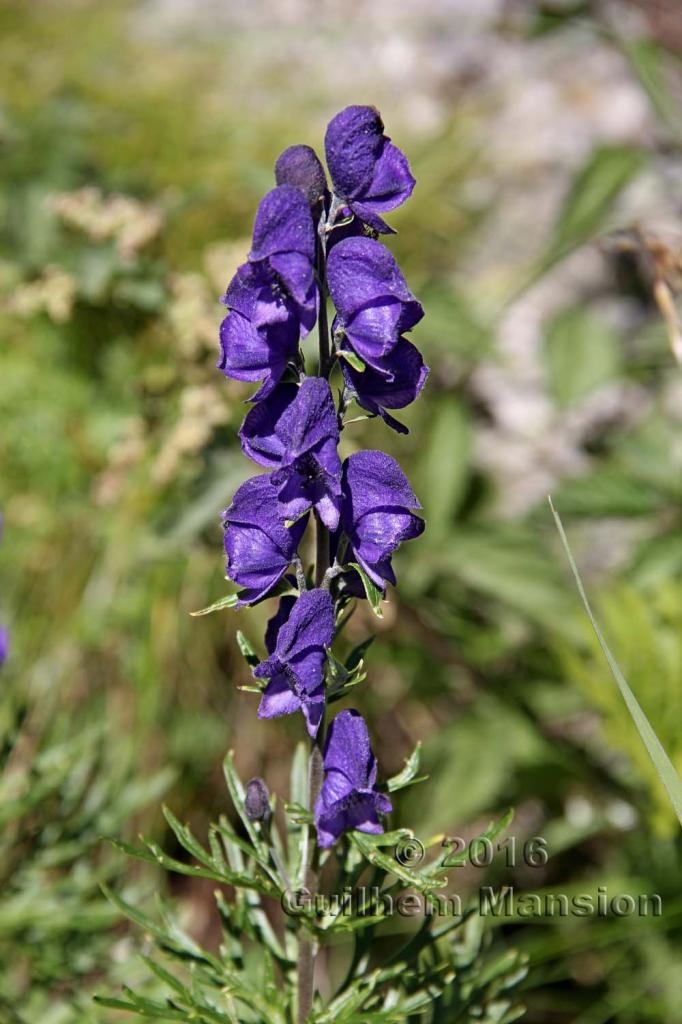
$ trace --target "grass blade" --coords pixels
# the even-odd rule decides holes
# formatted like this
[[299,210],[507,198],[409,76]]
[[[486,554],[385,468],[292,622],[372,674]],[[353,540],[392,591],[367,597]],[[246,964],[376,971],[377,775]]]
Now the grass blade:
[[589,602],[559,515],[549,497],[550,507],[572,572],[584,607],[607,662],[644,744],[671,802],[678,819],[682,825],[682,782],[658,738],[625,678],[609,648],[597,622]]

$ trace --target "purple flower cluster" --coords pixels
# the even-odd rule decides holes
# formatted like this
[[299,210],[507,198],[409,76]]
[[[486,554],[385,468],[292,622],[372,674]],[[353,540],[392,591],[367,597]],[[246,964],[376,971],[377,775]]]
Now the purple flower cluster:
[[[370,106],[350,106],[331,119],[324,141],[329,180],[315,150],[300,144],[283,151],[275,166],[276,187],[261,200],[255,220],[251,252],[230,283],[222,300],[229,310],[220,327],[221,369],[226,376],[258,385],[239,433],[243,453],[265,471],[243,483],[222,516],[228,577],[240,587],[237,604],[243,607],[280,594],[278,609],[268,623],[265,641],[267,657],[254,667],[254,677],[263,682],[258,717],[269,718],[301,712],[310,738],[323,751],[324,778],[314,806],[319,846],[329,847],[347,830],[382,832],[380,816],[392,810],[389,799],[377,790],[377,768],[365,722],[356,710],[341,711],[325,731],[328,661],[340,612],[365,587],[383,592],[396,582],[391,557],[402,542],[419,536],[425,524],[414,512],[421,506],[395,459],[377,450],[358,451],[343,460],[338,451],[347,408],[354,401],[371,417],[379,417],[400,434],[407,429],[387,411],[407,407],[422,391],[428,371],[418,350],[406,336],[423,318],[423,309],[410,290],[392,254],[377,238],[393,232],[382,217],[410,197],[415,183],[405,156],[386,135],[379,113]],[[319,360],[316,376],[307,376],[303,341],[318,322]],[[308,524],[314,523],[317,535],[317,562],[307,573],[299,549]],[[337,368],[340,388],[338,406],[329,380]],[[336,310],[329,332],[327,313],[328,297]]]

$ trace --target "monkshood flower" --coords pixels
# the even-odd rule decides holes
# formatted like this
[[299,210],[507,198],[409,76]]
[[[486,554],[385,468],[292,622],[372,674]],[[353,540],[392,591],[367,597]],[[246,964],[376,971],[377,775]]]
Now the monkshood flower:
[[328,591],[320,589],[304,591],[294,602],[278,610],[274,627],[268,630],[268,648],[269,658],[254,668],[255,677],[269,679],[257,713],[260,718],[271,718],[302,710],[309,735],[313,738],[317,733],[325,706],[324,670],[326,659],[325,648],[331,644],[335,627],[333,602]]
[[336,196],[343,200],[355,215],[379,233],[389,233],[393,231],[380,216],[394,209],[407,200],[413,191],[415,183],[406,157],[384,134],[384,126],[377,108],[369,106],[349,106],[334,117],[328,126],[325,137],[325,148],[327,163]]
[[391,813],[392,807],[389,798],[376,789],[377,763],[371,748],[367,727],[361,715],[356,710],[344,710],[337,715],[331,724],[326,742],[324,757],[324,780],[315,808],[315,817],[319,847],[326,848],[332,846],[344,831],[353,830],[376,834],[384,831],[378,815]]
[[317,317],[318,295],[314,269],[315,249],[315,233],[310,209],[303,192],[285,183],[268,193],[260,204],[255,222],[252,248],[247,262],[239,268],[222,299],[229,311],[220,328],[221,358],[218,365],[225,375],[242,381],[264,381],[254,399],[261,399],[271,392],[281,378],[289,362],[296,358],[299,342],[313,327]]
[[245,589],[240,593],[238,606],[252,604],[264,598],[282,578],[295,555],[306,525],[306,517],[287,527],[275,501],[268,476],[260,476],[249,479],[239,487],[230,506],[223,512],[224,545],[227,558],[227,576]]
[[327,277],[330,294],[337,311],[333,326],[335,336],[343,335],[343,344],[353,349],[364,363],[374,368],[380,373],[395,372],[383,362],[396,347],[403,333],[414,327],[423,317],[422,306],[411,293],[393,255],[375,239],[356,237],[344,239],[330,251],[327,267]]
[[228,307],[229,312],[220,325],[221,358],[217,366],[227,377],[246,382],[263,381],[262,385],[252,397],[253,402],[266,397],[277,386],[289,363],[296,359],[300,337],[299,322],[291,306],[283,301],[275,308],[279,318],[259,325],[259,308],[267,303],[261,303],[260,298],[262,291],[268,298],[269,290],[259,284],[258,277],[247,264],[234,277],[221,301]]
[[338,527],[341,502],[341,463],[337,450],[339,435],[337,414],[329,384],[323,378],[305,378],[301,386],[282,384],[267,398],[254,406],[247,415],[240,431],[241,444],[245,453],[257,463],[274,470],[269,478],[276,491],[281,512],[286,520],[295,520],[311,508],[315,508],[327,529],[334,530]]
[[343,465],[343,499],[341,517],[341,528],[347,536],[353,558],[347,556],[347,561],[357,561],[375,584],[383,590],[388,582],[394,585],[396,581],[390,558],[402,541],[414,539],[424,531],[424,522],[410,510],[422,508],[403,471],[394,459],[381,451],[367,450],[352,454]]
[[322,163],[312,147],[300,144],[289,147],[280,154],[275,165],[275,178],[278,185],[287,184],[299,189],[306,197],[311,208],[316,207],[318,203],[326,197],[328,193],[326,176]]
[[401,338],[388,356],[374,362],[377,368],[367,367],[362,372],[354,368],[343,358],[341,364],[346,385],[362,407],[374,415],[381,416],[388,426],[400,433],[409,433],[407,428],[385,410],[404,408],[415,400],[425,384],[429,371],[416,347],[405,338]]

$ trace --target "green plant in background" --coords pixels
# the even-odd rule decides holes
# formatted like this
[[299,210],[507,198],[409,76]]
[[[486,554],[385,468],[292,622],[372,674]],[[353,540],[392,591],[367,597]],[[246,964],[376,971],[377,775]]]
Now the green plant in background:
[[[385,431],[380,445],[403,460],[430,522],[419,557],[398,563],[402,589],[385,608],[366,710],[387,775],[399,770],[399,753],[423,739],[436,800],[406,789],[399,813],[424,835],[441,830],[474,834],[506,806],[516,805],[515,835],[546,834],[553,852],[543,880],[555,886],[622,879],[663,895],[666,917],[655,929],[610,921],[503,925],[496,931],[531,956],[524,994],[530,1021],[575,1017],[587,1024],[674,1020],[680,1003],[677,844],[660,789],[597,650],[567,583],[544,501],[551,489],[615,655],[677,768],[676,740],[659,711],[656,682],[630,650],[629,614],[663,666],[671,705],[680,686],[653,633],[668,643],[675,618],[666,606],[682,567],[680,528],[679,396],[665,328],[652,298],[650,257],[641,237],[666,239],[673,297],[679,128],[674,97],[679,66],[674,29],[662,32],[663,5],[639,5],[652,31],[632,25],[630,3],[628,17],[604,22],[607,5],[528,5],[528,17],[471,30],[479,5],[445,25],[423,10],[390,28],[414,59],[392,61],[381,104],[409,135],[420,188],[397,224],[396,253],[430,313],[416,336],[432,368],[429,408],[409,410],[410,437],[396,446]],[[12,539],[0,552],[2,622],[10,622],[18,670],[5,673],[4,693],[25,707],[45,698],[28,683],[34,672],[71,710],[62,727],[67,739],[107,713],[111,747],[132,745],[137,778],[172,763],[177,779],[168,802],[200,835],[224,808],[219,759],[229,732],[249,729],[229,680],[248,681],[239,649],[216,615],[191,622],[185,613],[203,603],[208,578],[219,593],[214,514],[244,478],[234,439],[246,391],[228,386],[215,403],[215,302],[227,265],[243,259],[252,208],[283,134],[313,139],[339,87],[314,61],[315,45],[299,53],[301,73],[283,87],[275,59],[298,34],[272,9],[255,30],[245,20],[168,32],[160,5],[152,29],[138,19],[141,4],[98,5],[68,0],[60,5],[5,3],[1,18],[0,385],[0,499]],[[64,194],[112,213],[122,195],[161,224],[130,260],[122,259],[116,235],[93,237],[52,203]],[[241,750],[241,775],[263,774],[283,794],[294,731],[264,727]],[[211,948],[209,888],[186,876],[173,885],[174,907],[194,939]],[[452,77],[420,93],[417,109],[400,103],[403,66],[413,79],[448,66]],[[320,17],[308,30],[324,54],[347,45],[348,33]],[[152,808],[140,811],[139,828],[178,855],[176,838]],[[33,979],[30,1008],[17,1007],[30,1024],[55,1000],[55,985]],[[77,1019],[110,1014],[85,1008],[98,978],[80,974]],[[529,167],[517,161],[516,140],[549,145]],[[125,933],[102,939],[100,969],[108,971]],[[371,618],[360,613],[347,626],[350,645],[364,641]],[[580,106],[580,128],[555,101],[564,91]],[[530,321],[540,340],[530,357],[517,330]],[[243,612],[245,633],[257,635],[265,623],[257,609]],[[550,226],[544,222],[548,192],[565,196]],[[29,996],[4,974],[0,986],[6,1001]],[[508,224],[523,195],[534,197],[531,215]],[[619,119],[634,112],[642,130],[619,135]],[[149,864],[145,890],[163,887],[164,876]],[[510,125],[504,108],[537,112]],[[59,1005],[73,1000],[67,964]],[[344,49],[336,62],[370,66]],[[509,67],[523,67],[521,91],[509,76]],[[452,57],[432,60],[431,39]],[[494,880],[529,884],[517,871]],[[552,270],[532,276],[554,254]],[[497,93],[486,67],[503,80]]]
[[[100,885],[120,880],[121,866],[113,853],[102,848],[101,834],[130,829],[133,822],[172,783],[172,770],[140,778],[133,745],[122,741],[122,730],[112,731],[112,723],[61,707],[53,694],[35,690],[18,698],[15,688],[17,667],[12,657],[4,669],[0,698],[0,1019],[16,1024],[38,1020],[74,1023],[92,1019],[90,987],[103,972],[115,979],[118,966],[111,952],[118,939],[121,915],[101,896]],[[139,897],[144,889],[136,884],[129,889]]]
[[[682,769],[682,756],[677,725],[680,711],[682,667],[682,628],[679,587],[670,582],[643,594],[628,586],[600,597],[598,617],[615,650],[624,675],[645,711],[655,733],[678,774]],[[674,806],[628,708],[612,679],[597,637],[593,633],[584,651],[566,645],[562,650],[566,676],[581,685],[587,699],[601,713],[605,736],[613,752],[621,751],[647,788],[647,800],[643,807],[652,827],[661,834],[670,836],[677,830],[679,822]]]

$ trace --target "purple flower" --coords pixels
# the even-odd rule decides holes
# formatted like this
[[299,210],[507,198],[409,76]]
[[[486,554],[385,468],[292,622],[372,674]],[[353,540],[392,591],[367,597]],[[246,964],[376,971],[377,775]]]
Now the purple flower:
[[314,506],[327,529],[334,530],[338,527],[341,502],[341,464],[337,451],[339,432],[336,412],[329,384],[320,377],[305,378],[299,389],[296,385],[281,385],[265,400],[254,406],[247,415],[240,431],[243,451],[257,463],[275,470],[268,479],[276,487],[281,512],[287,520],[294,520]]
[[302,710],[309,734],[313,738],[317,733],[325,706],[324,669],[326,658],[325,648],[331,644],[334,632],[334,612],[332,600],[327,590],[315,589],[302,593],[293,603],[281,604],[277,614],[268,626],[268,648],[269,658],[254,669],[255,677],[269,679],[258,710],[258,717],[271,718]]
[[388,455],[376,450],[367,450],[351,455],[343,465],[343,500],[341,518],[341,528],[347,535],[353,557],[346,560],[357,561],[376,585],[384,590],[387,582],[396,585],[390,557],[402,541],[416,538],[424,531],[424,522],[409,510],[422,508],[398,463]]
[[272,304],[272,294],[268,285],[262,283],[260,274],[246,264],[236,274],[222,300],[230,311],[220,325],[221,358],[218,366],[226,376],[243,381],[263,381],[261,388],[252,396],[252,400],[262,400],[273,391],[291,361],[296,358],[300,335],[299,321],[290,305],[283,301]]
[[423,317],[423,308],[409,290],[394,257],[383,245],[373,239],[356,237],[346,239],[334,246],[329,255],[327,270],[329,290],[337,312],[333,327],[336,334],[342,333],[347,343],[365,363],[382,372],[385,367],[384,361],[397,345],[403,333],[416,325]]
[[310,146],[298,144],[287,148],[278,158],[275,165],[275,178],[278,185],[288,184],[300,190],[306,197],[310,206],[314,208],[327,195],[327,184],[325,171],[315,151]]
[[227,576],[245,589],[240,593],[238,606],[252,604],[264,598],[283,577],[295,554],[306,525],[306,519],[302,518],[287,528],[276,504],[272,499],[271,485],[268,476],[258,476],[248,480],[239,487],[230,506],[223,512],[224,544],[227,560]]
[[311,213],[304,195],[296,188],[286,184],[277,187],[265,196],[259,207],[254,226],[253,243],[248,262],[240,267],[222,300],[230,311],[220,327],[221,355],[219,367],[226,375],[239,380],[264,382],[254,399],[266,397],[280,380],[288,363],[296,357],[299,339],[312,329],[317,316],[318,292],[314,274],[315,236]]
[[[392,352],[381,360],[375,361],[377,368],[368,367],[359,372],[342,359],[341,364],[346,385],[356,397],[359,404],[372,414],[381,416],[388,425],[400,433],[409,433],[405,426],[386,412],[387,408],[394,409],[403,408],[415,400],[425,384],[429,371],[416,347],[405,338],[400,338]],[[381,370],[377,369],[381,362]]]
[[371,748],[366,723],[356,710],[343,710],[331,723],[325,747],[324,762],[325,778],[314,810],[320,848],[329,848],[345,831],[354,830],[376,834],[384,831],[378,815],[390,813],[392,808],[389,798],[376,789],[377,763]]
[[384,126],[378,111],[372,106],[349,106],[334,117],[328,126],[325,137],[326,158],[335,194],[346,202],[356,216],[380,233],[391,233],[392,229],[386,224],[380,215],[396,208],[408,199],[415,185],[406,156],[383,134]]
[[9,646],[9,635],[7,629],[4,627],[0,626],[0,667],[4,662],[8,656]]

